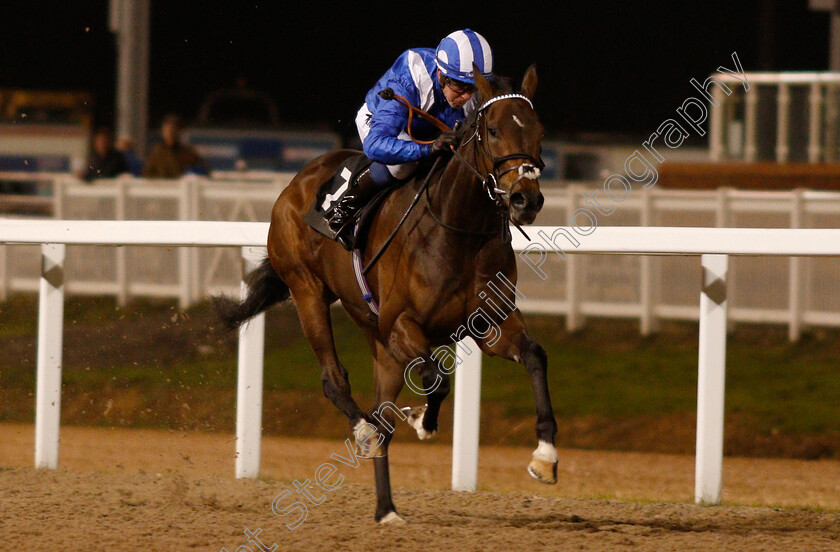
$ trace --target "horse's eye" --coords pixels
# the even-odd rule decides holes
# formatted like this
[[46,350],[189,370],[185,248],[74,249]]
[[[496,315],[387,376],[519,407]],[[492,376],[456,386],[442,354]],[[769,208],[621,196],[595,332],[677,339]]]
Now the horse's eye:
[[491,136],[495,137],[497,134],[496,129],[492,127],[488,127],[488,132]]

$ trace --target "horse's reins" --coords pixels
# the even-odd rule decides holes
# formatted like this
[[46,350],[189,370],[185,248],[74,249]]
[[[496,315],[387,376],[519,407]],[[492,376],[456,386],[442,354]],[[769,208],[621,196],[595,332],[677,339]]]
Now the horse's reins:
[[[452,130],[447,124],[425,111],[414,106],[404,97],[395,93],[392,88],[385,88],[377,94],[385,100],[396,100],[408,109],[408,114],[407,133],[410,139],[414,142],[423,145],[433,144],[436,140],[422,140],[415,138],[412,134],[411,130],[414,114],[429,122],[443,133]],[[478,178],[484,181],[484,177],[458,153],[455,147],[450,146],[450,150],[459,160],[470,168]]]
[[[499,208],[503,216],[502,226],[506,241],[510,240],[507,224],[509,208],[504,206],[501,196],[508,193],[497,187],[499,178],[517,169],[520,174],[511,187],[511,193],[523,177],[535,178],[539,176],[540,169],[544,166],[542,162],[525,153],[516,153],[494,158],[485,144],[481,152],[493,162],[492,171],[485,177],[460,154],[455,147],[450,145],[450,150],[459,161],[473,172],[482,183],[490,198]],[[476,231],[454,227],[441,221],[433,211],[428,189],[431,177],[435,172],[441,158],[438,158],[403,216],[395,228],[361,273],[366,274],[380,258],[396,235],[398,231],[418,202],[421,194],[425,192],[430,214],[437,224],[453,231],[470,235],[485,236],[494,234],[495,231]],[[452,129],[438,118],[414,106],[404,97],[393,92],[392,88],[386,88],[379,92],[379,96],[386,100],[396,100],[408,109],[407,133],[410,139],[416,143],[424,145],[433,144],[435,140],[426,141],[417,139],[410,133],[414,114],[446,133]],[[475,130],[466,143],[476,139],[478,143],[482,142],[479,130],[481,117],[486,109],[495,102],[506,99],[524,99],[533,110],[533,103],[525,96],[518,94],[506,94],[489,99],[477,109],[476,121],[472,125]],[[523,163],[498,173],[499,165],[513,159],[525,159],[533,163]],[[517,222],[511,221],[529,242],[529,237]]]
[[361,274],[366,275],[367,273],[379,259],[388,247],[407,218],[418,202],[424,190],[428,191],[428,186],[432,175],[434,174],[439,163],[442,158],[438,157],[426,177],[423,184],[416,194],[408,208],[397,225],[377,252],[364,268]]

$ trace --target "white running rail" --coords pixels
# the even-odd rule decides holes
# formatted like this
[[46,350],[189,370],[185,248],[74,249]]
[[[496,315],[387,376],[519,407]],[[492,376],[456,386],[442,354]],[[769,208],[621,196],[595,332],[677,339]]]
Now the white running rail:
[[[700,255],[704,274],[701,282],[697,441],[695,501],[714,504],[720,503],[723,445],[723,421],[726,333],[726,275],[729,255],[818,256],[840,256],[840,229],[758,229],[647,227],[601,227],[588,236],[579,236],[579,246],[566,252],[635,255]],[[39,468],[57,468],[58,458],[64,278],[64,253],[66,245],[229,246],[241,247],[248,267],[263,253],[268,229],[268,223],[185,221],[84,221],[0,220],[0,244],[42,244],[37,372],[35,465]],[[263,318],[241,330],[238,385],[236,477],[256,477],[259,471],[262,381]],[[453,489],[472,491],[477,485],[479,394],[455,395],[455,435],[471,435],[473,439],[456,439],[453,449]],[[476,355],[457,370],[456,389],[480,389],[480,355]],[[538,265],[555,252],[544,245],[541,251],[512,228],[514,249],[524,255],[540,255],[529,264]],[[571,227],[529,227],[532,236],[575,232]]]

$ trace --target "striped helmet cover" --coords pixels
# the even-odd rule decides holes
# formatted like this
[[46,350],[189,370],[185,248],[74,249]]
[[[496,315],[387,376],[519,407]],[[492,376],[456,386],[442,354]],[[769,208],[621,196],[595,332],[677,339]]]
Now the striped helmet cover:
[[444,75],[462,82],[474,83],[473,62],[477,65],[481,73],[486,77],[492,76],[493,58],[492,51],[488,42],[482,35],[469,29],[454,31],[448,35],[441,41],[436,50],[436,64]]

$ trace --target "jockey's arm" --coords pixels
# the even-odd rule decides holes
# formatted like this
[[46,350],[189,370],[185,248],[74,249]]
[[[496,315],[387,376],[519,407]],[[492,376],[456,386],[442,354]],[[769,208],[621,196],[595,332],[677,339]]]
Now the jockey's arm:
[[[381,100],[372,116],[370,130],[363,143],[364,152],[371,159],[387,164],[397,164],[415,161],[429,155],[431,151],[431,145],[424,145],[416,143],[407,138],[403,139],[398,137],[406,129],[408,118],[408,109],[395,100]],[[404,96],[411,101],[416,97],[417,92],[408,88],[398,81],[388,83],[395,93]]]

